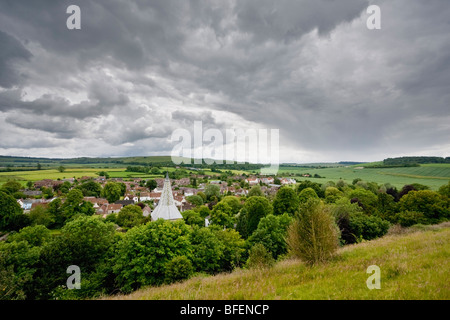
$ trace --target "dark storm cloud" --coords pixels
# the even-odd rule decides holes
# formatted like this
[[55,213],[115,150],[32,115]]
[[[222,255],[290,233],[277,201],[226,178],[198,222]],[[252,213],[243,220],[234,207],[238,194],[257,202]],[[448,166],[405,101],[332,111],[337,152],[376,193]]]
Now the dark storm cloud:
[[[328,152],[367,156],[384,152],[405,153],[448,144],[449,129],[450,43],[449,7],[446,0],[418,1],[313,0],[177,1],[68,1],[0,1],[0,87],[0,112],[6,124],[32,136],[37,132],[59,139],[91,139],[91,150],[103,155],[108,154],[108,146],[114,146],[112,155],[147,151],[168,150],[167,137],[178,127],[191,127],[194,121],[201,120],[205,126],[221,128],[251,123],[261,127],[280,129],[281,142],[292,148],[319,153],[326,161]],[[367,30],[365,10],[370,3],[379,4],[382,10],[382,30]],[[68,30],[66,9],[72,3],[81,7],[81,30]],[[96,151],[95,140],[101,145]]]
[[328,33],[332,30],[340,23],[344,21],[350,21],[360,14],[362,10],[368,7],[368,1],[355,0],[339,1],[322,1],[300,0],[301,1],[281,0],[276,1],[270,0],[250,0],[238,2],[235,9],[238,19],[238,26],[241,31],[248,32],[252,34],[257,42],[272,40],[278,42],[288,42],[297,39],[317,27],[320,34],[324,34]]
[[0,51],[0,87],[9,88],[20,83],[21,74],[15,68],[14,64],[29,60],[32,55],[17,39],[6,33],[0,30],[0,43],[2,48]]

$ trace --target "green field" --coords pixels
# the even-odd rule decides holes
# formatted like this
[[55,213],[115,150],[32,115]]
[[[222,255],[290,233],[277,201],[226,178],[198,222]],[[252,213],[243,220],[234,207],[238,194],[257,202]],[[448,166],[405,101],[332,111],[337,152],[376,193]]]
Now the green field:
[[[341,248],[336,258],[327,264],[310,267],[298,260],[286,260],[279,262],[271,269],[255,270],[238,269],[231,273],[226,273],[213,276],[198,276],[180,283],[156,287],[147,287],[128,295],[113,296],[107,299],[160,300],[176,300],[180,299],[195,300],[209,299],[214,300],[260,300],[264,299],[299,300],[331,299],[336,300],[346,299],[357,300],[383,299],[394,300],[428,300],[450,299],[450,284],[448,280],[450,276],[450,227],[448,223],[436,226],[429,226],[421,231],[415,228],[408,229],[410,233],[390,235],[374,240]],[[366,281],[369,276],[366,271],[370,265],[379,265],[381,272],[381,288],[373,290],[367,288]]]
[[[356,177],[368,182],[375,182],[379,184],[389,183],[397,188],[401,188],[406,184],[419,183],[429,186],[432,190],[436,190],[450,180],[450,163],[423,164],[417,167],[369,168],[363,168],[382,164],[382,162],[374,162],[347,166],[337,163],[316,163],[296,165],[281,165],[278,172],[280,176],[294,175],[298,180],[309,180],[321,183],[332,181],[336,182],[341,179],[350,184]],[[11,179],[15,179],[25,185],[27,181],[35,181],[43,179],[61,179],[73,177],[78,178],[84,176],[97,176],[98,171],[107,171],[111,178],[122,178],[126,179],[139,178],[145,179],[163,177],[162,173],[157,175],[138,172],[128,172],[124,169],[129,165],[135,166],[150,165],[162,166],[161,172],[177,170],[173,167],[166,167],[171,161],[171,156],[126,157],[122,158],[91,158],[57,159],[10,157],[0,156],[0,167],[13,164],[17,167],[41,163],[43,170],[27,171],[14,171],[0,172],[0,185]],[[235,175],[259,173],[259,170],[229,170]],[[323,178],[305,177],[300,176],[307,173],[313,176],[317,174]],[[209,169],[202,169],[206,174],[219,175],[219,173],[214,173]],[[61,173],[57,169],[62,164],[67,170]],[[199,173],[196,171],[186,170],[190,173]]]
[[[72,168],[68,167],[65,171],[61,173],[56,169],[49,169],[29,171],[22,171],[0,172],[0,185],[10,180],[15,180],[21,183],[25,186],[28,180],[33,182],[44,179],[54,179],[52,180],[70,178],[79,178],[83,176],[93,177],[97,177],[99,171],[105,171],[109,174],[110,178],[120,178],[127,179],[138,178],[151,179],[164,177],[164,173],[158,174],[148,174],[140,172],[129,172],[124,168]],[[166,167],[162,167],[160,171],[164,172],[168,171],[171,172],[177,169],[176,168]],[[218,175],[218,173],[212,173],[209,169],[205,169],[204,172],[213,175]],[[230,170],[235,174],[243,173],[245,171]],[[196,173],[196,171],[186,170],[190,173]]]
[[280,167],[280,174],[292,173],[299,177],[302,174],[308,173],[312,175],[317,174],[324,178],[306,178],[302,177],[299,179],[309,180],[321,183],[329,181],[336,181],[341,179],[348,183],[352,183],[353,179],[358,178],[368,182],[375,182],[379,184],[389,183],[398,188],[402,188],[405,184],[418,183],[429,186],[432,190],[436,190],[441,186],[448,183],[450,179],[450,164],[425,164],[418,167],[380,168],[370,168],[358,169],[358,166],[354,166],[316,169],[292,167]]

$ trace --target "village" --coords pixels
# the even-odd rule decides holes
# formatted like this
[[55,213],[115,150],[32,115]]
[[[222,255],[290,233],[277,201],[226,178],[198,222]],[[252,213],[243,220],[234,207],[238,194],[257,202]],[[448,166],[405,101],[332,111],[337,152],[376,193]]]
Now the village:
[[[105,218],[110,214],[117,213],[125,206],[137,204],[141,206],[144,217],[149,217],[160,201],[164,186],[165,178],[155,178],[156,187],[151,189],[146,186],[146,182],[152,179],[135,178],[131,179],[117,178],[108,178],[104,176],[92,177],[84,176],[78,179],[70,178],[57,180],[47,179],[36,181],[26,189],[20,190],[26,197],[16,200],[26,214],[38,206],[47,207],[49,203],[59,198],[64,202],[65,198],[60,189],[63,184],[70,185],[70,190],[78,185],[91,181],[99,184],[103,189],[107,182],[124,183],[126,190],[120,199],[111,203],[105,197],[85,196],[83,200],[92,204],[96,214]],[[253,186],[260,186],[261,191],[268,197],[273,197],[281,186],[296,184],[296,180],[292,178],[278,178],[271,176],[249,176],[241,175],[231,176],[229,181],[215,180],[218,176],[197,174],[178,179],[170,179],[170,184],[173,196],[173,203],[180,212],[193,209],[196,205],[188,201],[189,197],[197,195],[205,190],[208,185],[216,185],[221,196],[227,196],[246,197]],[[192,179],[197,179],[203,181],[207,180],[207,183],[199,183],[197,187],[192,187]],[[47,196],[49,191],[54,195]],[[47,197],[43,196],[45,191]]]

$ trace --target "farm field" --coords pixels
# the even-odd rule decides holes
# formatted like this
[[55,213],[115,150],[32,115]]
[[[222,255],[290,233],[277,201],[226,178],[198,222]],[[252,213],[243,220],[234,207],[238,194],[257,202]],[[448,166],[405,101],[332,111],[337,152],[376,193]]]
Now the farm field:
[[426,164],[419,167],[382,168],[368,168],[360,169],[356,166],[317,169],[288,167],[280,167],[280,174],[293,173],[297,176],[307,173],[311,175],[317,174],[326,178],[301,177],[301,179],[322,183],[329,181],[336,181],[341,179],[348,183],[352,183],[353,179],[358,178],[368,182],[372,181],[380,184],[385,183],[389,183],[398,188],[402,188],[405,184],[418,183],[429,186],[432,190],[436,190],[441,186],[447,183],[450,179],[450,164],[434,164],[430,165]]
[[[79,178],[83,176],[96,177],[98,172],[103,171],[107,172],[111,178],[125,178],[123,179],[140,178],[151,179],[164,177],[164,174],[148,174],[140,172],[129,172],[124,168],[74,168],[66,167],[65,171],[61,173],[56,169],[49,169],[29,171],[22,171],[0,172],[0,185],[10,180],[16,180],[25,186],[27,181],[36,181],[44,179],[62,179],[76,177],[74,178]],[[161,170],[163,172],[167,171],[171,172],[177,169],[168,167],[162,167]],[[244,171],[230,170],[235,174],[239,174],[244,173]],[[212,173],[209,169],[203,171],[213,175],[217,173]],[[188,172],[195,173],[195,171],[187,170]]]
[[[372,181],[380,184],[389,183],[397,188],[401,188],[406,184],[419,183],[429,186],[432,190],[436,190],[450,180],[450,164],[424,164],[419,167],[375,168],[363,168],[362,165],[347,166],[327,164],[329,166],[322,168],[309,168],[293,166],[280,166],[278,173],[281,176],[293,175],[299,180],[308,180],[320,183],[324,183],[328,181],[337,181],[341,179],[350,184],[356,177],[368,182]],[[122,178],[126,179],[137,178],[160,178],[164,176],[163,174],[148,174],[140,172],[127,172],[123,164],[121,167],[115,167],[119,164],[110,164],[103,163],[99,164],[63,164],[66,169],[62,174],[55,168],[47,170],[43,164],[43,170],[0,172],[0,185],[9,180],[16,180],[25,185],[27,181],[35,181],[45,179],[61,179],[73,177],[78,178],[85,176],[95,177],[99,171],[106,171],[111,178]],[[237,175],[246,174],[250,175],[259,172],[259,170],[253,170],[249,171],[241,170],[228,170]],[[161,172],[177,170],[173,167],[162,167]],[[211,175],[220,175],[208,169],[203,169],[204,172]],[[312,177],[303,177],[300,175],[309,173]],[[314,178],[315,173],[323,178]],[[198,171],[186,170],[191,173],[195,173]]]

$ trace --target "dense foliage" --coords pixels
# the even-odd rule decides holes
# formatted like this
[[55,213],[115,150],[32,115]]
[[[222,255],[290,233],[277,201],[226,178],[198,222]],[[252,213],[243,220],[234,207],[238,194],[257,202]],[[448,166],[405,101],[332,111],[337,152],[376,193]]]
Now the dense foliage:
[[[397,224],[406,227],[418,224],[433,224],[448,220],[450,216],[450,183],[444,185],[436,192],[418,183],[407,185],[398,190],[389,184],[381,185],[356,178],[351,185],[342,180],[320,183],[302,180],[294,187],[284,186],[271,195],[260,184],[251,188],[245,183],[240,186],[250,190],[249,195],[239,197],[222,193],[218,184],[207,184],[205,190],[187,198],[195,207],[182,212],[183,221],[152,221],[142,213],[143,205],[126,205],[118,213],[109,215],[104,219],[96,215],[92,203],[85,201],[86,196],[102,196],[113,202],[125,194],[125,183],[107,182],[104,187],[91,180],[72,184],[66,181],[55,188],[42,188],[43,196],[52,201],[24,213],[15,197],[21,193],[19,184],[10,181],[0,187],[0,299],[82,299],[121,292],[126,293],[146,285],[156,285],[181,281],[197,273],[215,274],[230,271],[238,267],[258,268],[271,266],[274,262],[292,254],[312,264],[322,262],[332,257],[338,246],[377,238],[386,234],[390,226]],[[80,290],[66,289],[67,267],[76,264],[82,272]],[[232,172],[220,172],[222,183],[233,183]],[[141,184],[153,188],[155,180],[149,180]],[[181,169],[174,175],[180,175],[187,170]],[[200,177],[197,183],[204,183]]]

